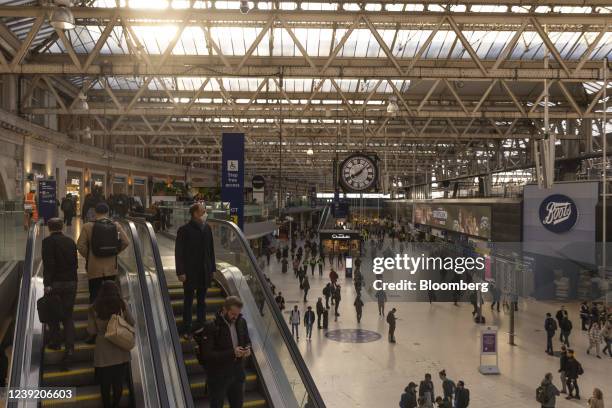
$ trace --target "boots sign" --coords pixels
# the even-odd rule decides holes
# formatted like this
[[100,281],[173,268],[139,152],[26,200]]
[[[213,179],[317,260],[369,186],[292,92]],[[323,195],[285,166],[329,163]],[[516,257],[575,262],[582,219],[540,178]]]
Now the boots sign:
[[576,222],[578,216],[577,207],[573,200],[567,196],[560,194],[555,194],[547,197],[542,201],[539,210],[539,217],[542,224],[546,229],[554,233],[563,233],[572,229]]

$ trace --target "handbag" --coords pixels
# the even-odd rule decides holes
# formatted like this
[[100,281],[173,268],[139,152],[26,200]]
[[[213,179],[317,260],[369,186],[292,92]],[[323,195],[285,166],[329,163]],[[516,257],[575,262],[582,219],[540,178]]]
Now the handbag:
[[135,345],[135,332],[134,327],[129,324],[122,316],[121,314],[113,314],[109,320],[105,334],[105,339],[125,351],[130,351]]
[[59,296],[55,295],[51,292],[52,293],[46,294],[37,301],[37,308],[39,319],[41,323],[46,324],[62,321],[64,316],[64,312],[62,302]]

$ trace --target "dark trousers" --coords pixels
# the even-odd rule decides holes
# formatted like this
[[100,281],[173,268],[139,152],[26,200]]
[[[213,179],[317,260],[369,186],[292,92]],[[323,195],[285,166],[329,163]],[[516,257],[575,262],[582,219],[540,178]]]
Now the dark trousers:
[[9,363],[8,358],[4,349],[0,347],[0,388],[7,386],[6,385],[6,380],[8,373],[8,369]]
[[312,335],[312,332],[313,324],[307,324],[306,327],[306,337],[310,339]]
[[330,296],[325,296],[325,302],[326,308],[329,308],[329,302]]
[[360,322],[362,315],[362,311],[361,309],[357,309],[356,312],[357,319],[358,323]]
[[389,328],[388,338],[390,342],[395,342],[395,335],[394,337],[395,329],[395,325],[390,325]]
[[[73,318],[73,312],[76,295],[77,282],[56,282],[51,285],[53,294],[59,296],[60,300],[61,298],[64,319],[61,321],[63,328],[63,338],[66,350],[74,350],[75,334],[75,328]],[[50,343],[55,344],[61,344],[62,340],[62,337],[60,333],[60,321],[49,323],[49,333]]]
[[560,341],[568,347],[570,347],[569,338],[570,332],[565,331],[561,330]]
[[209,408],[223,408],[225,398],[227,397],[230,408],[243,408],[244,392],[244,388],[245,376],[243,372],[238,372],[237,369],[235,373],[211,374],[207,376],[208,391],[209,397]]
[[309,289],[304,289],[304,299],[303,299],[305,303],[307,300],[307,296]]
[[321,325],[322,313],[317,313],[317,326],[319,330],[321,327]]
[[554,332],[547,332],[547,341],[546,352],[552,354],[553,352],[553,344]]
[[123,392],[123,387],[127,376],[129,365],[128,363],[123,363],[121,364],[104,367],[97,367],[96,372],[98,379],[104,408],[117,408],[119,406]]
[[378,308],[379,314],[380,316],[384,316],[385,308],[385,303],[383,302],[378,302]]
[[[580,396],[579,387],[577,381],[577,379],[571,379],[569,378],[565,381],[567,381],[568,393],[569,396],[573,396],[578,397]],[[575,396],[574,393],[574,389],[575,391]]]
[[88,284],[89,292],[90,296],[89,298],[90,304],[93,304],[96,299],[103,282],[107,280],[112,280],[113,282],[116,278],[116,276],[106,276],[104,277],[89,279]]
[[72,220],[74,216],[74,213],[71,211],[65,211],[64,213],[64,217],[65,225],[67,226],[71,226],[72,224]]
[[205,322],[206,304],[205,302],[207,289],[206,287],[195,288],[185,285],[184,286],[183,321],[183,332],[188,334],[191,330],[192,322],[192,309],[194,297],[194,291],[196,295],[196,316],[198,324],[202,326]]
[[491,310],[495,309],[495,305],[497,305],[497,312],[500,312],[500,304],[499,300],[494,300],[491,305]]
[[321,263],[318,267],[319,272],[319,276],[322,277],[323,275],[323,266]]
[[335,306],[334,311],[336,317],[339,316],[338,310],[340,301],[338,300],[336,300],[334,306]]

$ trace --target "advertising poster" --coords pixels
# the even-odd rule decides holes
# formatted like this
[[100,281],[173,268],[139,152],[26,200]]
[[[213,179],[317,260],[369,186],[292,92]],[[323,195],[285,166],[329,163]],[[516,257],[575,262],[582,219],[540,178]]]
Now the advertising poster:
[[491,232],[490,228],[491,224],[491,210],[489,206],[464,205],[426,204],[414,204],[414,222],[417,224],[427,225],[457,232],[465,234],[489,239]]
[[45,224],[50,218],[57,216],[57,207],[56,184],[56,180],[39,180],[38,185],[38,213],[40,218],[44,219]]

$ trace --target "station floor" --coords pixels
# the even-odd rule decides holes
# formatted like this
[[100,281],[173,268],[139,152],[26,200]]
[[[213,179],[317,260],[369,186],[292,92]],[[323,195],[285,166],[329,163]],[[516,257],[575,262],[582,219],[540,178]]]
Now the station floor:
[[[559,359],[545,354],[545,334],[542,327],[545,313],[550,312],[554,315],[560,304],[531,301],[521,302],[521,309],[516,315],[516,346],[508,345],[509,315],[491,311],[488,303],[482,310],[488,324],[499,326],[499,367],[502,374],[485,376],[479,373],[479,332],[482,326],[473,323],[470,303],[460,303],[459,308],[451,303],[397,302],[390,296],[386,310],[396,306],[399,319],[397,324],[395,345],[388,342],[385,318],[379,317],[376,302],[366,302],[361,323],[357,324],[353,303],[355,295],[352,279],[346,279],[339,271],[342,294],[338,321],[334,323],[331,312],[328,331],[343,329],[363,329],[381,334],[380,340],[362,343],[339,342],[326,338],[324,330],[313,329],[312,340],[306,340],[304,326],[300,327],[300,338],[297,344],[328,407],[334,408],[355,407],[397,407],[402,391],[411,380],[418,384],[425,374],[431,372],[437,396],[442,387],[437,373],[444,368],[450,379],[464,381],[471,394],[470,408],[523,408],[540,406],[535,400],[535,391],[546,372],[552,372],[557,386],[561,389],[558,371]],[[575,328],[570,337],[570,343],[586,372],[579,380],[582,400],[566,401],[563,394],[557,400],[557,408],[586,406],[594,386],[602,389],[606,406],[612,406],[612,358],[603,356],[601,360],[585,353],[588,343],[586,332],[581,331],[577,304],[567,304]],[[286,299],[286,315],[297,304],[302,311],[309,305],[314,306],[328,280],[329,263],[320,279],[316,270],[313,278],[308,272],[311,287],[307,303],[303,303],[303,294],[292,271],[282,275],[280,264],[273,258],[270,265],[265,267],[265,272]],[[555,344],[556,351],[560,345],[558,340]]]

